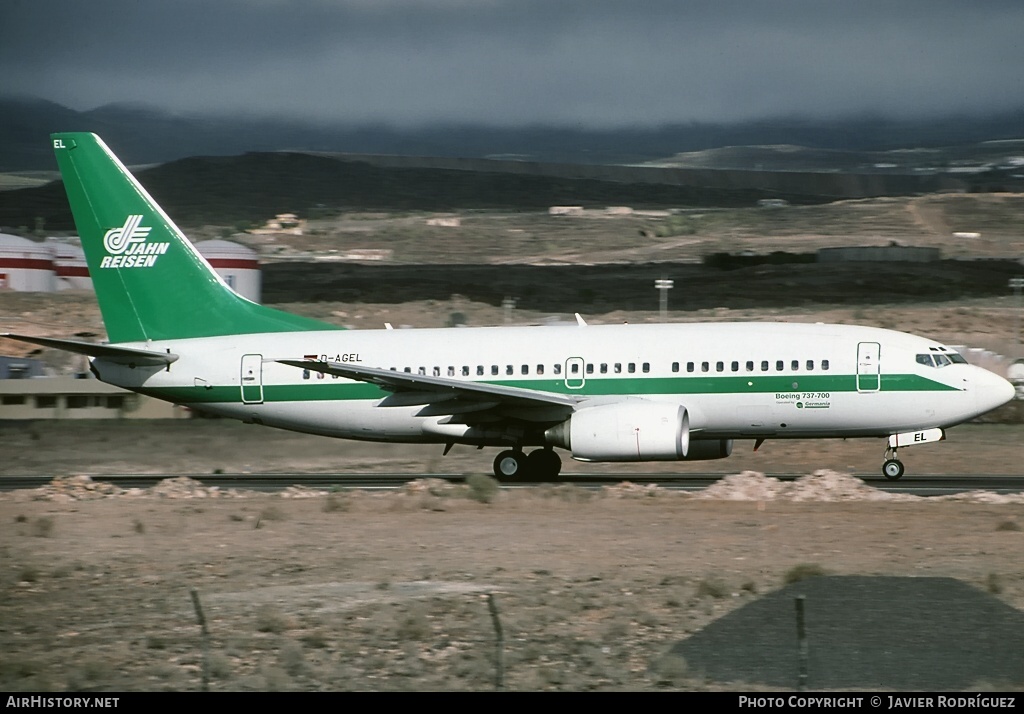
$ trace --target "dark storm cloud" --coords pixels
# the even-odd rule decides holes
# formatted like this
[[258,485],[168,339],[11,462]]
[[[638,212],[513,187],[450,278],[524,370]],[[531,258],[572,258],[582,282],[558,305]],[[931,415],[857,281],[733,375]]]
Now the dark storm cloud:
[[186,112],[239,111],[345,121],[379,121],[403,125],[437,121],[487,122],[504,124],[549,123],[591,126],[734,120],[783,115],[830,117],[867,113],[899,117],[1001,110],[1024,106],[1024,42],[1024,2],[928,0],[823,2],[819,0],[728,1],[618,0],[188,0],[149,3],[144,0],[6,0],[0,7],[0,73],[2,90],[39,96],[83,109],[111,102],[138,101]]

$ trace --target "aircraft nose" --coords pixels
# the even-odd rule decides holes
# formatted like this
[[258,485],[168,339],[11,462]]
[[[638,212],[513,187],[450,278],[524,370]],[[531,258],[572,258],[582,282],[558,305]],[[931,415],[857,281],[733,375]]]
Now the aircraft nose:
[[983,411],[989,411],[1003,405],[1013,399],[1016,395],[1014,386],[1007,380],[987,370],[983,370],[977,380],[977,391],[978,407]]

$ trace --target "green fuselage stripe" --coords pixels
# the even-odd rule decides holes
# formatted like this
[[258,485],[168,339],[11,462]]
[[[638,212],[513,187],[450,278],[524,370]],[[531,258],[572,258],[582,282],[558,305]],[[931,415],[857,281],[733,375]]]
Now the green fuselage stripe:
[[[589,377],[581,389],[569,389],[562,379],[497,380],[485,383],[551,393],[591,396],[620,395],[709,395],[814,392],[840,393],[857,391],[857,376],[849,375],[731,376],[725,377],[701,375],[684,377]],[[390,393],[372,384],[348,382],[327,377],[294,384],[269,384],[263,386],[263,402],[341,401],[382,399]],[[177,403],[226,403],[242,401],[239,385],[206,387],[162,387],[137,389],[141,393]],[[958,391],[954,387],[913,374],[882,374],[880,392]]]

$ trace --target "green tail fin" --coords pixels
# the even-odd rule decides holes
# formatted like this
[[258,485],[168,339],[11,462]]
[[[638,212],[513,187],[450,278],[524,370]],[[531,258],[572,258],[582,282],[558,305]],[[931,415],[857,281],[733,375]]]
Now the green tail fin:
[[334,325],[268,308],[248,300],[232,291],[99,137],[90,133],[63,133],[50,135],[108,334],[112,343],[254,333],[338,329]]

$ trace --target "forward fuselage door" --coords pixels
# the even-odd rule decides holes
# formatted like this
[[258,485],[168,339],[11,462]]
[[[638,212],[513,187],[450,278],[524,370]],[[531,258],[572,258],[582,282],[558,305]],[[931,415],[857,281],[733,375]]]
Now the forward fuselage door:
[[262,367],[263,357],[259,354],[247,354],[242,357],[241,364],[241,394],[242,402],[246,404],[258,404],[263,402]]
[[880,390],[880,344],[875,342],[862,342],[858,344],[857,361],[857,392],[876,392]]
[[584,360],[580,357],[569,357],[565,363],[565,386],[569,389],[580,389],[585,385]]

